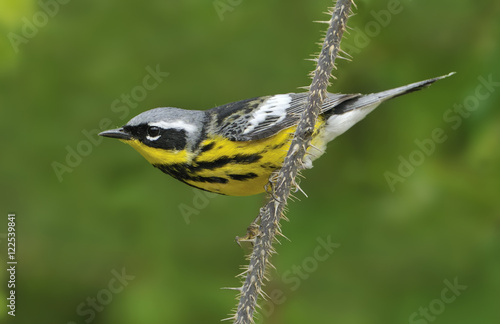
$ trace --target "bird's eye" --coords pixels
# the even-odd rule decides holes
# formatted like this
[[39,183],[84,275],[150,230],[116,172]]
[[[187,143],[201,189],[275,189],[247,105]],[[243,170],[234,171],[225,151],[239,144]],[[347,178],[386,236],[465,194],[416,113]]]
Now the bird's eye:
[[147,134],[150,138],[154,138],[159,137],[160,133],[160,128],[155,126],[149,126],[147,130]]

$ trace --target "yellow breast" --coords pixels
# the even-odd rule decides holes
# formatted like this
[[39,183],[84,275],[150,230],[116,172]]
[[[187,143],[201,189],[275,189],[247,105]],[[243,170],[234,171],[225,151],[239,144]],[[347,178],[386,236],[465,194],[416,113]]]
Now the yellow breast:
[[[268,138],[251,141],[232,141],[217,135],[213,135],[201,142],[199,152],[189,152],[185,150],[177,151],[169,151],[147,146],[136,140],[124,141],[129,144],[146,158],[151,164],[175,178],[192,186],[208,191],[226,195],[243,196],[257,194],[265,191],[265,187],[272,172],[280,168],[288,151],[296,126],[284,130]],[[316,125],[312,144],[320,146],[324,143],[315,143],[315,138],[319,140],[320,136],[316,136],[320,131],[324,123],[321,118]]]

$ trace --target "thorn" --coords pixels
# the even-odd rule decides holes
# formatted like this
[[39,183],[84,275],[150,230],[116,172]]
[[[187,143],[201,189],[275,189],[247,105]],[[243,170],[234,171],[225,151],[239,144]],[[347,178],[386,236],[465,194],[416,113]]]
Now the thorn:
[[291,242],[291,240],[283,234],[281,232],[276,234],[282,237],[288,241]]
[[301,192],[302,192],[303,195],[307,198],[308,198],[308,195],[304,192],[300,186],[297,186],[298,190]]
[[[312,144],[309,144],[309,148],[312,148],[316,150],[320,153],[323,153],[323,150],[319,149],[319,148]],[[314,157],[318,157],[312,153],[308,153],[314,156]]]
[[287,222],[289,222],[289,220],[283,213],[280,217],[280,219],[282,219]]
[[352,58],[353,58],[352,55],[351,56],[348,52],[344,51],[341,47],[339,50],[339,54],[340,53],[347,56],[347,57]]
[[240,291],[242,291],[242,287],[222,287],[219,289],[224,290],[234,290],[242,292]]
[[317,63],[318,62],[318,58],[307,58],[303,60],[314,62]]
[[[275,236],[274,240],[277,244],[281,245],[281,243]],[[274,253],[273,252],[273,254],[274,254]]]
[[307,178],[300,172],[298,172],[297,175],[297,177],[304,179]]
[[326,21],[316,20],[318,21],[313,21],[314,23],[327,24],[329,25],[330,23],[330,21]]
[[338,59],[340,59],[348,61],[352,61],[352,60],[351,58],[340,55],[340,52],[337,56]]
[[[260,290],[259,293],[261,296],[267,300],[271,297],[263,290]],[[270,281],[268,280],[270,279],[266,278],[265,277],[266,281]]]
[[235,276],[237,278],[245,278],[247,276],[248,272],[248,270],[246,270],[240,273]]

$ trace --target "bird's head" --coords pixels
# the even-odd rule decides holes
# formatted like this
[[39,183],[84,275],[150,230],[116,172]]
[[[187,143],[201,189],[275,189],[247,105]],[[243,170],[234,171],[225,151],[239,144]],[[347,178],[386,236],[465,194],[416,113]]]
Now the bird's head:
[[185,163],[192,149],[198,142],[203,130],[203,121],[206,115],[201,111],[193,111],[167,107],[169,108],[157,108],[149,110],[138,115],[131,119],[127,124],[120,128],[103,131],[98,135],[118,139],[130,145],[147,159],[152,165],[179,163]]

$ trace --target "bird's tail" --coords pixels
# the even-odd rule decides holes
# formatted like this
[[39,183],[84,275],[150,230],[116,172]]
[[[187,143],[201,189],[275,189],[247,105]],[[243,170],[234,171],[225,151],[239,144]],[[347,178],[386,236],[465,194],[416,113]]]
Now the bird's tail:
[[429,86],[433,83],[439,80],[450,76],[456,73],[454,72],[449,73],[449,74],[413,83],[403,86],[380,92],[371,94],[361,95],[345,101],[337,106],[334,110],[333,114],[342,114],[349,111],[360,108],[369,107],[375,107],[382,102],[405,94],[420,90]]
[[401,95],[422,89],[436,81],[454,74],[450,73],[450,74],[410,84],[400,87],[376,93],[364,95],[354,95],[350,98],[342,102],[329,111],[324,114],[326,116],[327,120],[325,129],[322,135],[322,140],[325,144],[346,131],[351,127],[361,120],[378,106],[382,102]]

